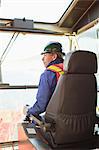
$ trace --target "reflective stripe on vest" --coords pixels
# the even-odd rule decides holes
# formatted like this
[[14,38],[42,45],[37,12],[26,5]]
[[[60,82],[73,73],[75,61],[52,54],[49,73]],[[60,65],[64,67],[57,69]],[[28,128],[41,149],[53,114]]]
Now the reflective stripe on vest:
[[57,80],[58,82],[58,80],[60,76],[60,75],[64,74],[63,67],[63,63],[59,63],[61,64],[55,64],[48,67],[47,68],[47,69],[52,71],[56,73]]

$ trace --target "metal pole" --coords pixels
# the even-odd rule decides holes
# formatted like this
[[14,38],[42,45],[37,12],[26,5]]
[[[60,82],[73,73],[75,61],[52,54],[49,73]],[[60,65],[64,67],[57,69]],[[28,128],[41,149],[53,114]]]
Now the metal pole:
[[0,83],[2,83],[2,76],[1,65],[1,59],[0,61]]

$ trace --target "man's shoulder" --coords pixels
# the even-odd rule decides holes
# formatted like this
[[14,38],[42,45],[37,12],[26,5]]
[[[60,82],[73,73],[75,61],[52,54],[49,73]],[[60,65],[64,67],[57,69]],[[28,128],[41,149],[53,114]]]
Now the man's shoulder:
[[53,70],[46,69],[41,75],[41,78],[45,78],[46,77],[47,78],[53,76],[54,77],[55,76],[55,72],[51,71]]
[[46,69],[42,74],[45,75],[49,74],[47,75],[52,74],[53,74],[55,73],[51,70],[47,68]]

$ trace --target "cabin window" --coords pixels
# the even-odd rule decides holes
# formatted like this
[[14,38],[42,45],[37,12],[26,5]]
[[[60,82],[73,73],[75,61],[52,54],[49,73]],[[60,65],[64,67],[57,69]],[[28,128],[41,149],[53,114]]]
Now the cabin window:
[[[1,73],[2,79],[1,79],[3,83],[8,83],[11,85],[38,85],[40,75],[45,68],[44,67],[42,61],[41,53],[46,45],[51,41],[56,41],[60,42],[63,46],[63,50],[66,54],[69,50],[69,41],[68,37],[64,36],[54,36],[29,34],[25,34],[20,33],[16,39],[16,40],[13,39],[9,47],[8,44],[13,35],[13,33],[8,33],[4,32],[3,34],[1,31],[0,36],[0,41],[1,41],[0,45],[1,49],[0,51],[1,69]],[[8,46],[8,48],[6,47]]]
[[25,17],[26,19],[30,19],[34,21],[43,22],[41,21],[46,22],[53,23],[58,22],[62,15],[68,7],[72,2],[74,0],[46,0],[48,1],[44,0],[27,0],[29,1],[23,0],[1,0],[0,17],[0,18],[4,18],[11,19],[18,18],[23,19]]
[[[99,91],[99,23],[95,25],[95,26],[88,30],[82,33],[78,36],[78,41],[79,49],[84,50],[88,50],[93,52],[96,53],[97,57],[98,65],[98,70],[96,75],[97,81],[97,90]],[[97,102],[99,107],[99,92],[98,93],[98,101]]]

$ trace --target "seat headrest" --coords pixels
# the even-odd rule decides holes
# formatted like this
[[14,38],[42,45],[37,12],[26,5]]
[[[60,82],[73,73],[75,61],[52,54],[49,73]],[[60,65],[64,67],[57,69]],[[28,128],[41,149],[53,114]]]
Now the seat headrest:
[[64,71],[65,71],[69,73],[87,73],[85,74],[90,73],[96,73],[97,71],[97,58],[95,53],[88,51],[79,50],[77,51],[68,53],[65,58],[64,63]]

